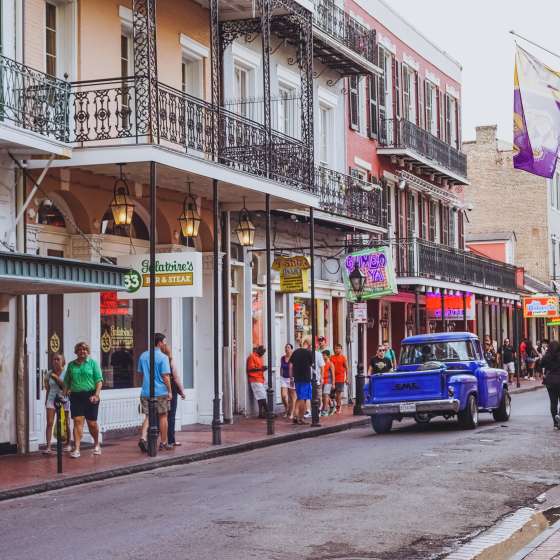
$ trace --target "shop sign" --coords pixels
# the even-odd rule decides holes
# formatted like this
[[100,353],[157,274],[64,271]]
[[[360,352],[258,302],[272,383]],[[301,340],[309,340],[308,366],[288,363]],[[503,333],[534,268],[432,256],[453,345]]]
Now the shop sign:
[[353,303],[353,318],[356,323],[362,323],[367,324],[368,320],[367,309],[367,302]]
[[532,296],[523,298],[523,314],[524,318],[553,318],[559,316],[559,300],[558,296],[552,296],[545,295],[541,296]]
[[[463,310],[463,294],[461,293],[456,295],[452,294],[444,294],[445,316],[446,320],[453,321],[460,321],[464,319]],[[425,298],[427,316],[429,320],[441,320],[442,315],[441,302],[441,294],[431,292],[427,292]],[[475,296],[471,293],[466,293],[466,302],[467,320],[471,321],[475,319]]]
[[292,257],[276,257],[272,265],[272,269],[280,272],[280,292],[285,293],[298,293],[309,291],[308,271],[310,268],[310,264],[307,258],[303,256],[294,256]]
[[[197,252],[181,252],[179,253],[160,253],[155,255],[155,270],[156,298],[189,297],[202,297],[202,254]],[[120,298],[133,299],[145,299],[149,298],[150,272],[150,259],[148,254],[140,255],[126,255],[118,258],[118,266],[129,268],[129,273],[125,275],[124,282],[127,292],[118,294]]]
[[370,248],[352,253],[346,256],[343,268],[343,274],[346,287],[346,298],[350,301],[355,301],[355,295],[352,289],[349,278],[349,274],[354,270],[356,262],[366,278],[364,290],[361,299],[366,300],[378,298],[388,295],[396,294],[398,292],[396,282],[395,271],[392,259],[391,249],[387,247],[379,247],[377,248]]
[[552,319],[545,324],[548,326],[555,327],[560,326],[560,317],[552,318]]

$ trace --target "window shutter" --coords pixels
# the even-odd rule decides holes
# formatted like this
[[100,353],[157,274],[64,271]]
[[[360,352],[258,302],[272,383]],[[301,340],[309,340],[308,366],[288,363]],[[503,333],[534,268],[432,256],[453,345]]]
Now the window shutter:
[[429,239],[432,243],[436,241],[437,224],[436,223],[436,210],[437,212],[436,202],[431,200],[429,204]]
[[349,92],[349,119],[350,127],[355,130],[359,130],[359,82],[357,76],[352,76],[348,78]]
[[420,87],[420,81],[419,77],[418,72],[414,72],[415,84],[415,93],[416,115],[416,124],[421,127],[423,127],[423,103],[422,99],[423,99],[422,91]]
[[418,227],[419,237],[423,239],[424,237],[424,199],[423,195],[419,193],[418,196]]
[[458,216],[458,248],[462,250],[464,250],[465,246],[464,241],[464,213],[459,211]]
[[399,62],[393,57],[393,78],[394,90],[393,103],[394,109],[393,113],[396,119],[399,119],[401,115],[401,68]]
[[456,99],[455,108],[456,119],[455,120],[457,130],[456,131],[456,136],[457,142],[456,149],[461,150],[462,143],[461,142],[461,133],[460,118],[459,99]]
[[377,138],[378,134],[378,124],[379,120],[378,109],[378,81],[377,76],[372,75],[368,79],[369,114],[368,123],[368,135],[372,138]]

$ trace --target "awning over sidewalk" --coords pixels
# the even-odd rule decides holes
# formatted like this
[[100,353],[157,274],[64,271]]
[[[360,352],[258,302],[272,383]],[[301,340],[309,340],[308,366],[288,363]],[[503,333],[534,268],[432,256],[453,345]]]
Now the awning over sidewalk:
[[0,292],[14,295],[23,294],[52,294],[109,291],[124,291],[124,276],[128,270],[111,265],[80,261],[55,257],[48,257],[18,253],[0,252]]

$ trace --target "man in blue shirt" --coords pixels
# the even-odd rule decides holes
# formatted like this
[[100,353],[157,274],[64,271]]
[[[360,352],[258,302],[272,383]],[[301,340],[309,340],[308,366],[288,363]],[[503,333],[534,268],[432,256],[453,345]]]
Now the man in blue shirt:
[[[161,450],[173,449],[173,446],[168,444],[167,440],[168,428],[168,423],[167,416],[172,395],[170,380],[171,369],[169,359],[162,349],[166,343],[166,336],[160,333],[156,333],[154,339],[155,352],[154,361],[154,368],[155,372],[154,381],[154,395],[156,399],[156,412],[159,418],[159,425],[161,442],[159,448]],[[147,452],[147,438],[149,423],[150,372],[150,353],[147,349],[139,358],[137,370],[139,375],[143,377],[142,389],[140,397],[142,412],[145,416],[142,427],[141,438],[138,445],[143,452]]]

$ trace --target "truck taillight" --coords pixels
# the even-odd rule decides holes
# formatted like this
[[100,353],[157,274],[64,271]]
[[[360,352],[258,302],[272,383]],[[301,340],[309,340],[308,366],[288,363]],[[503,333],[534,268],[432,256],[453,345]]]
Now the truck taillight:
[[454,395],[454,388],[450,386],[449,388],[448,386],[448,395],[449,397],[453,397]]

